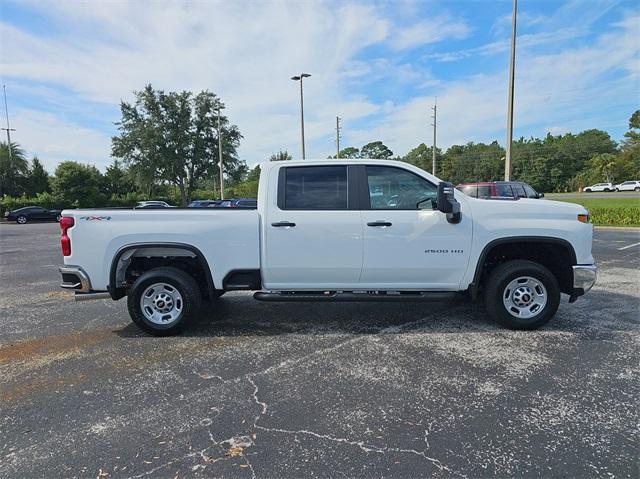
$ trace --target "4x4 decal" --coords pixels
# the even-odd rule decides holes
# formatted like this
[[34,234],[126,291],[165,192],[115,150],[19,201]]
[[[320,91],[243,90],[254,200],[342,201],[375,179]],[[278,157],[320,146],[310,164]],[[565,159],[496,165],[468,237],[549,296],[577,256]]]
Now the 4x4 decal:
[[90,221],[101,221],[106,220],[104,221],[109,221],[111,220],[111,216],[81,216],[80,218],[81,220]]

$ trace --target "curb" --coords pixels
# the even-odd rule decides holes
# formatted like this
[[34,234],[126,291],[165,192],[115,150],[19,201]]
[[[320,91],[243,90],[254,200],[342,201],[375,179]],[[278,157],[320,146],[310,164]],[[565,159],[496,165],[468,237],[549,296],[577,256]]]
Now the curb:
[[640,232],[640,227],[636,227],[620,226],[621,227],[613,226],[594,226],[595,231],[596,230],[612,231],[631,232]]

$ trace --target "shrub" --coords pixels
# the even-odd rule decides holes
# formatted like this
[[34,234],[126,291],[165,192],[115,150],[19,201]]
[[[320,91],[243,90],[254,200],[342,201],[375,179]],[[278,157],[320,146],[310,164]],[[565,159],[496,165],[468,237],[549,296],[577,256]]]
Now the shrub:
[[49,193],[45,192],[43,193],[39,193],[34,197],[28,197],[24,196],[20,197],[14,197],[6,196],[0,200],[0,215],[3,216],[5,212],[28,206],[40,206],[47,209],[61,209],[73,207],[73,205],[68,201],[63,200]]

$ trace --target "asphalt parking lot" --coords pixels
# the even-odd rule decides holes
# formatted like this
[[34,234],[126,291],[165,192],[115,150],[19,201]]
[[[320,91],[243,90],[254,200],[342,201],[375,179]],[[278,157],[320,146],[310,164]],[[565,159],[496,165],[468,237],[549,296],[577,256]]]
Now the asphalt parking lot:
[[57,224],[0,225],[0,477],[399,477],[530,476],[549,477],[638,477],[639,433],[640,231],[597,230],[593,250],[601,269],[595,289],[572,305],[564,300],[555,319],[539,332],[517,332],[500,329],[475,304],[286,304],[257,303],[247,294],[226,294],[213,309],[202,313],[196,326],[180,337],[154,338],[142,334],[129,322],[125,303],[104,300],[76,302],[58,288],[60,260]]

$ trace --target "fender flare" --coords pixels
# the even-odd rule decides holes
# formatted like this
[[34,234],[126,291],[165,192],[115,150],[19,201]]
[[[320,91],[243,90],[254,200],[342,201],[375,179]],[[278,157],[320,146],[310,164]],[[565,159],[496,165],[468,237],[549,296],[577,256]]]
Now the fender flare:
[[568,241],[562,238],[538,236],[514,236],[495,239],[486,244],[479,257],[472,282],[469,286],[469,291],[473,299],[477,297],[482,270],[484,263],[488,255],[493,248],[500,245],[526,242],[547,243],[561,246],[569,253],[570,257],[571,265],[577,264],[576,254],[572,244]]
[[193,253],[202,268],[204,269],[207,282],[207,291],[210,298],[215,298],[215,286],[209,265],[203,253],[197,248],[189,244],[172,242],[143,242],[128,244],[117,250],[111,262],[109,278],[108,292],[114,300],[120,299],[126,295],[124,289],[116,286],[116,274],[118,265],[123,255],[128,251],[140,248],[152,248],[156,247],[160,248],[177,249],[187,250]]

